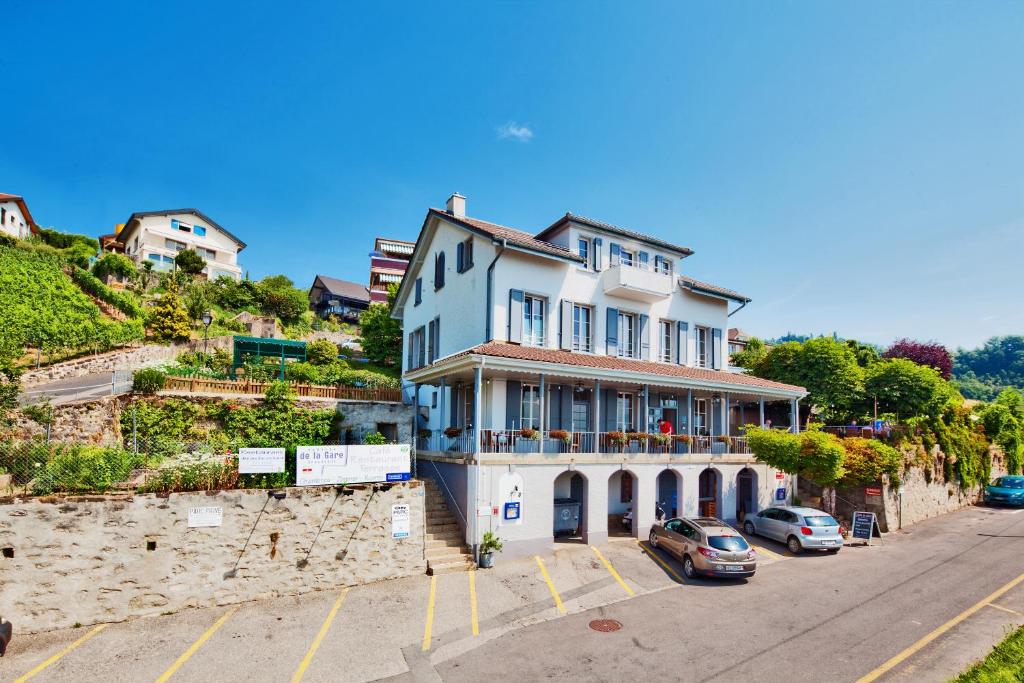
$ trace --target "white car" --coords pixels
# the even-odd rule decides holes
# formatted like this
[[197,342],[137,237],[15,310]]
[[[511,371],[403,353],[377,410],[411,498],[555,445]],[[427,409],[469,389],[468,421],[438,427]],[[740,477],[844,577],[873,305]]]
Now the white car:
[[778,506],[769,508],[745,519],[743,529],[749,535],[759,535],[785,543],[790,551],[795,554],[808,550],[823,550],[836,554],[843,546],[843,539],[838,522],[828,513],[814,508],[790,506]]

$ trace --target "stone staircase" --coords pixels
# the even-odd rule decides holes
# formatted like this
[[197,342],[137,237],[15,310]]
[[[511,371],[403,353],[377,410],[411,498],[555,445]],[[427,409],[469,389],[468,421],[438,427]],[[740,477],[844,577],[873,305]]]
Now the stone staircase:
[[456,516],[451,512],[441,491],[433,479],[427,478],[423,480],[425,487],[425,498],[426,528],[425,553],[429,575],[470,571],[476,570],[476,566],[469,548],[465,545],[463,533],[459,526]]

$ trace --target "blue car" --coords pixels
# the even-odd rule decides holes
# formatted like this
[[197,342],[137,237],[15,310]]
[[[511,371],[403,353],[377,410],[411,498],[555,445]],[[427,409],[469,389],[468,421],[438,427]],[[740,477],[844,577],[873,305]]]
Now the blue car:
[[1024,476],[1004,476],[997,479],[986,488],[985,497],[985,501],[990,504],[1024,506]]

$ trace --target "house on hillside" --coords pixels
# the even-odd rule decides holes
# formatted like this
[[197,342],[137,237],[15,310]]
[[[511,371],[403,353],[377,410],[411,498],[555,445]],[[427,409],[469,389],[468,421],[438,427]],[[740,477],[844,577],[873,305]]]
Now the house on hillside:
[[351,322],[358,322],[360,313],[368,308],[370,303],[369,291],[365,285],[321,275],[317,275],[309,291],[308,296],[311,308],[318,317],[327,318],[333,315]]
[[369,289],[371,302],[378,303],[387,303],[388,289],[391,284],[400,284],[407,268],[415,246],[413,242],[378,237],[375,241],[374,251],[370,255],[370,272]]
[[[557,521],[593,544],[619,532],[645,539],[654,520],[657,502],[667,515],[710,516],[736,520],[771,504],[776,495],[791,496],[787,477],[753,459],[742,430],[750,422],[797,429],[798,403],[805,389],[728,371],[726,332],[730,313],[751,300],[731,289],[693,279],[683,272],[692,250],[661,238],[573,214],[563,215],[542,231],[528,232],[467,216],[464,197],[452,195],[444,209],[428,209],[393,313],[404,329],[403,380],[424,418],[416,444],[420,471],[441,480],[467,518],[466,543],[477,545],[485,528],[503,538],[507,553],[531,553],[550,548]],[[572,510],[579,508],[578,525],[572,525]]]
[[189,208],[169,210],[138,212],[132,214],[113,240],[107,235],[100,238],[107,250],[121,251],[139,264],[145,261],[153,262],[155,270],[173,270],[176,253],[186,249],[192,249],[198,252],[208,264],[203,272],[211,280],[221,276],[226,276],[240,281],[243,271],[237,260],[238,253],[247,245],[226,229],[198,210]]
[[4,193],[0,193],[0,233],[20,239],[25,239],[39,231],[22,196]]

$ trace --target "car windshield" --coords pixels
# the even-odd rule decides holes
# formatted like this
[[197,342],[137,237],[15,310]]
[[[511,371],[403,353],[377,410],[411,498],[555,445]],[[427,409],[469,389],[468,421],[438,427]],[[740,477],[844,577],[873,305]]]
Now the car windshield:
[[1020,489],[1024,489],[1024,479],[1013,479],[1004,477],[997,480],[995,485],[1003,488]]
[[815,516],[808,516],[804,517],[806,526],[813,527],[835,526],[839,524],[834,518],[828,515],[817,515]]
[[740,551],[747,550],[749,547],[745,540],[739,536],[709,536],[708,541],[708,545],[715,549],[725,551]]

